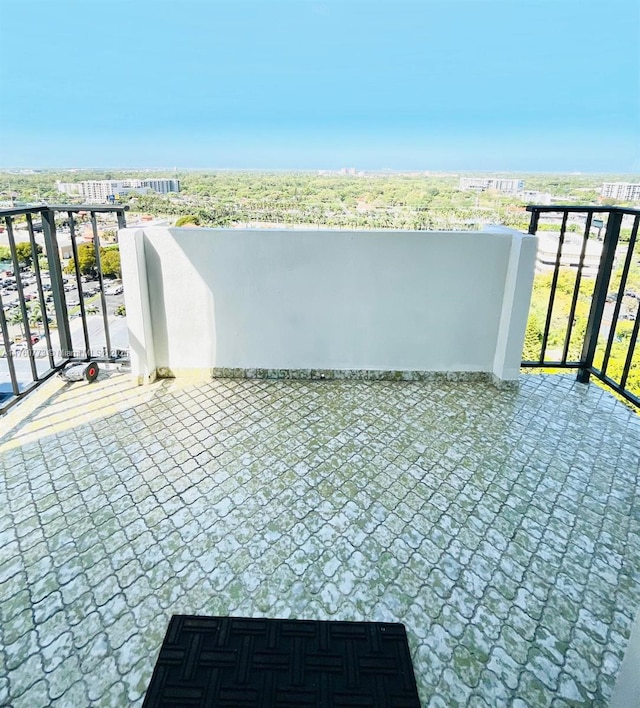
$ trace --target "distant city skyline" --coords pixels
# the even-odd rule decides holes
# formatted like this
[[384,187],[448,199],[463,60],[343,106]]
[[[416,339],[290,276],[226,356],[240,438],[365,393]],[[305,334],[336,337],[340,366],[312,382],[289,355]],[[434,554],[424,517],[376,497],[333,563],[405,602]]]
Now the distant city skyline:
[[[233,0],[113,0],[108,4],[75,0],[0,0],[0,19],[6,29],[0,65],[0,168],[147,168],[336,170],[347,166],[367,171],[567,172],[631,174],[640,172],[640,55],[637,50],[640,10],[635,0],[367,0]],[[35,16],[42,31],[28,33]],[[615,32],[606,29],[615,17]]]

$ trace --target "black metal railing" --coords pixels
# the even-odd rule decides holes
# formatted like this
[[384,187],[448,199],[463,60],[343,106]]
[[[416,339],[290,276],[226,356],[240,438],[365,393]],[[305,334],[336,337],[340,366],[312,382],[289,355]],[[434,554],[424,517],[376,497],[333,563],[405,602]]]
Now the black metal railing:
[[[83,205],[21,207],[0,210],[0,242],[9,261],[0,265],[0,414],[4,412],[49,377],[71,361],[114,361],[127,358],[126,348],[113,349],[110,333],[110,317],[107,306],[104,275],[101,261],[103,254],[99,227],[110,226],[115,230],[126,227],[125,212],[129,207]],[[90,295],[87,278],[83,271],[90,271],[94,283],[93,294],[100,302],[100,308],[91,308],[96,312],[101,309],[102,317],[92,318],[90,330],[85,298]],[[87,232],[81,253],[78,232],[83,225]],[[69,302],[67,293],[77,294],[77,302]]]
[[527,211],[531,212],[529,234],[537,234],[541,240],[538,251],[537,275],[525,342],[523,367],[529,367],[577,369],[579,382],[587,383],[592,375],[606,384],[627,401],[640,408],[640,347],[638,341],[640,322],[640,249],[638,245],[640,210],[620,207],[550,206],[528,206]]

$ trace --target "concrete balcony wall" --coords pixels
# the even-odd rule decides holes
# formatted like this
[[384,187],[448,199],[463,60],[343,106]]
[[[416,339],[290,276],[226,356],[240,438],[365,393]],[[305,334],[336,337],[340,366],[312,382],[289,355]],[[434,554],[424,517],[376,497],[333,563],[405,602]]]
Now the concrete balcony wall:
[[133,374],[144,382],[158,375],[179,375],[217,369],[363,370],[417,372],[487,372],[505,380],[517,379],[535,266],[536,238],[499,227],[482,232],[328,231],[287,231],[146,227],[121,230],[120,241]]

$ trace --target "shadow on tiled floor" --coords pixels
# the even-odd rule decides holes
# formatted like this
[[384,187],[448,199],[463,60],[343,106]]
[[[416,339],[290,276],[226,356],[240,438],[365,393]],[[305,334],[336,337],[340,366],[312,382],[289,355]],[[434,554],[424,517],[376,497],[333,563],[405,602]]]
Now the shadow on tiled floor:
[[420,694],[425,705],[607,705],[633,617],[640,604],[638,490],[640,418],[595,386],[584,387],[563,376],[523,376],[519,392],[500,391],[482,384],[218,380],[194,385],[168,381],[137,389],[126,376],[112,374],[93,385],[50,383],[48,401],[31,412],[21,405],[4,422],[13,429],[1,439],[0,516],[0,703],[15,706],[140,705],[171,613],[399,621],[407,626]]

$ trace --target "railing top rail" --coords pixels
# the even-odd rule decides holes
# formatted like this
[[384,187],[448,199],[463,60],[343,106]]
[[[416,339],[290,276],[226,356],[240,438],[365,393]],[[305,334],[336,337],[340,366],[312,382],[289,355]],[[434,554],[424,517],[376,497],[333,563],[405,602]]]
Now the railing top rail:
[[541,212],[555,213],[569,212],[582,213],[618,213],[634,215],[640,215],[640,208],[612,206],[587,206],[565,205],[527,205],[525,211],[543,213]]
[[5,216],[13,216],[24,215],[30,213],[41,213],[48,210],[52,211],[69,212],[88,212],[123,213],[129,210],[129,205],[124,205],[120,206],[116,205],[100,205],[38,205],[19,207],[4,209],[0,209],[0,217]]

